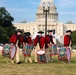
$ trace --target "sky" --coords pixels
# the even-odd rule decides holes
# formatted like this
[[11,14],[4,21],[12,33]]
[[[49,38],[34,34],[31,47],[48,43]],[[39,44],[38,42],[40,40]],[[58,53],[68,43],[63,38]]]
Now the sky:
[[[36,15],[37,9],[41,0],[0,0],[0,7],[5,7],[7,11],[11,14],[12,17],[14,17],[14,23],[21,22],[25,20],[28,22],[32,22],[35,21],[36,17]],[[58,19],[60,22],[64,22],[65,23],[69,21],[73,21],[71,22],[76,23],[76,0],[54,0],[55,4],[57,8],[58,15]]]

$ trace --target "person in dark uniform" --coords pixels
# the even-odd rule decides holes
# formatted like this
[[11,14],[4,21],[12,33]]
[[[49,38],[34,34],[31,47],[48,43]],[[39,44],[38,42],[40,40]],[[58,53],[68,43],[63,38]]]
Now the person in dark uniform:
[[[31,33],[30,32],[26,32],[25,34],[24,32],[24,44],[25,44],[27,48],[25,49],[26,51],[26,53],[24,57],[25,59],[26,64],[27,63],[27,59],[29,56],[29,60],[31,64],[32,62],[31,55],[33,43],[31,36],[30,38]],[[29,48],[28,49],[28,47],[29,47]]]
[[[20,47],[24,45],[23,44],[24,39],[22,35],[22,30],[18,29],[16,32],[16,34],[13,34],[10,39],[10,43],[12,44],[12,43],[17,47],[16,56],[16,63],[18,64],[22,63],[20,61],[19,53],[20,49]],[[14,63],[13,61],[12,63]]]
[[[72,44],[72,36],[71,38],[72,31],[71,30],[67,30],[65,35],[64,36],[64,47],[66,47],[70,48],[70,51],[72,51],[72,46],[71,48]],[[71,60],[66,61],[69,63],[70,61]],[[64,62],[66,62],[65,60]]]
[[43,31],[39,31],[38,34],[40,34],[36,36],[34,40],[35,52],[35,62],[39,62],[37,60],[37,51],[44,48],[45,40],[45,39],[42,34],[45,33]]
[[66,35],[64,35],[64,47],[68,47],[72,45],[72,36],[71,38],[72,31],[71,30],[67,30],[66,33]]
[[45,37],[45,43],[46,55],[46,61],[47,63],[50,62],[50,58],[51,60],[52,62],[52,57],[50,56],[50,52],[49,48],[50,44],[54,44],[52,33],[53,33],[53,30],[48,30],[48,33]]

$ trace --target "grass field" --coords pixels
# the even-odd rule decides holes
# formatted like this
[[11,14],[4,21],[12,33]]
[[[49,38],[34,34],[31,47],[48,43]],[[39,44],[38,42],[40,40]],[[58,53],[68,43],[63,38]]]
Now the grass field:
[[3,58],[0,54],[0,75],[76,75],[76,53],[72,53],[71,63],[62,63],[58,60],[57,55],[55,58],[53,55],[53,60],[55,60],[55,62],[53,62],[45,64],[41,64],[35,63],[33,62],[32,64],[28,62],[27,64],[25,63],[24,63],[22,54],[21,56],[21,60],[22,64],[18,64],[14,63],[16,64],[10,64],[12,63],[8,64],[6,63],[5,58]]

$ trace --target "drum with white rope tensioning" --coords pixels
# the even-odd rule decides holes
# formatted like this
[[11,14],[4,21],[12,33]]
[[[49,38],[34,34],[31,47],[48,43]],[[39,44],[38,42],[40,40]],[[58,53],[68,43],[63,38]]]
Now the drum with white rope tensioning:
[[45,51],[46,50],[38,50],[37,53],[37,59],[38,63],[45,63],[46,62]]

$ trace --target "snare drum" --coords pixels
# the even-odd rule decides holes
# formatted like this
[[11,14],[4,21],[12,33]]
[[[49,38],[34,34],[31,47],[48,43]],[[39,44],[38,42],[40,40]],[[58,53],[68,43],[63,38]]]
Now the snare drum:
[[58,59],[61,60],[65,60],[69,61],[71,58],[71,53],[70,48],[67,48],[63,47],[59,49],[58,52]]
[[24,44],[23,47],[23,55],[26,56],[31,56],[32,48],[33,48],[32,45],[27,44],[29,45]]
[[57,48],[56,44],[50,44],[49,48],[50,52],[50,55],[58,55]]
[[37,57],[38,63],[45,63],[46,61],[45,54],[45,50],[38,50],[37,53]]
[[7,57],[13,59],[14,59],[14,58],[16,54],[16,46],[15,46],[12,44],[13,45],[9,44],[5,44],[3,47],[2,52],[2,56]]

